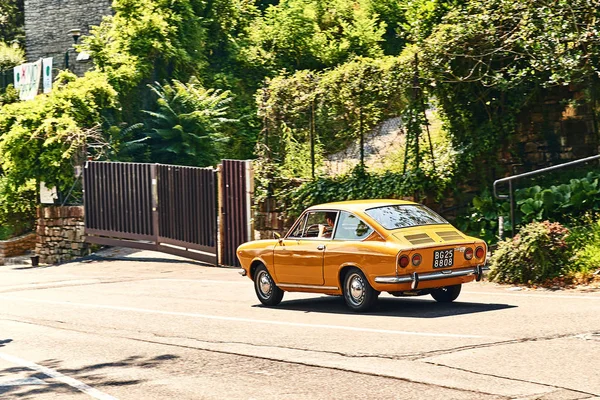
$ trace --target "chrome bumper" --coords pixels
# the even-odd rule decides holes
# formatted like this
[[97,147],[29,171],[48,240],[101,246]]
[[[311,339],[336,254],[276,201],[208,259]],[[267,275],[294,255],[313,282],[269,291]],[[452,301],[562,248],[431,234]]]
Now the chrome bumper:
[[476,281],[480,281],[482,277],[484,268],[482,264],[478,266],[451,270],[443,270],[418,274],[420,273],[415,272],[409,275],[390,277],[389,276],[383,277],[376,277],[374,282],[384,284],[389,284],[412,283],[410,287],[414,290],[417,289],[420,281],[428,281],[459,277],[472,275],[476,275]]

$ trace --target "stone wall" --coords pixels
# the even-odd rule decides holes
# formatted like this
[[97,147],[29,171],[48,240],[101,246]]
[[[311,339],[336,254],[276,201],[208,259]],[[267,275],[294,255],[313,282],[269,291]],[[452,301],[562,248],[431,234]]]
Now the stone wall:
[[600,150],[600,139],[598,135],[598,122],[595,117],[600,110],[594,110],[589,102],[585,98],[581,88],[565,86],[544,90],[533,105],[522,113],[519,117],[515,136],[510,139],[510,149],[501,155],[501,159],[506,166],[508,174],[525,172],[598,154]]
[[85,238],[84,233],[84,210],[83,206],[51,206],[47,207],[39,207],[37,214],[38,218],[37,223],[37,240],[35,253],[40,256],[40,263],[52,264],[67,261],[77,257],[87,255],[89,251],[89,245],[84,242]]
[[104,16],[111,14],[111,0],[24,0],[26,44],[25,44],[27,61],[34,61],[44,57],[53,57],[54,71],[65,69],[65,53],[69,48],[69,69],[80,75],[91,67],[91,62],[83,63],[76,62],[77,54],[73,48],[73,39],[68,32],[73,29],[80,29],[82,35],[88,34],[91,26],[98,25]]
[[36,244],[36,235],[33,233],[28,234],[6,240],[0,241],[0,265],[4,265],[4,259],[6,258],[18,256],[25,254],[26,252],[34,249]]

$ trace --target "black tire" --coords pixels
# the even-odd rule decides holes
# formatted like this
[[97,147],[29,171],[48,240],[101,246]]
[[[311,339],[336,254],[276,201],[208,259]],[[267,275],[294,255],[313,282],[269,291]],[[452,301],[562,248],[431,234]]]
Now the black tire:
[[435,289],[431,291],[432,297],[438,302],[445,303],[449,303],[454,301],[460,295],[462,284],[450,286]]
[[256,294],[261,303],[268,306],[276,306],[281,302],[284,292],[280,288],[276,286],[268,271],[264,265],[259,265],[254,274],[254,286]]
[[352,268],[345,274],[343,285],[343,293],[344,299],[347,305],[352,311],[359,312],[363,312],[369,310],[375,303],[379,294],[379,292],[373,289],[366,278],[363,272],[357,268]]

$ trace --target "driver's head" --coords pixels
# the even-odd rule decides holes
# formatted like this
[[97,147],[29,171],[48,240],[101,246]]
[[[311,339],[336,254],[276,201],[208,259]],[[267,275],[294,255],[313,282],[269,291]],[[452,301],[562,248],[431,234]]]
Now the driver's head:
[[333,226],[334,222],[335,222],[336,216],[337,214],[334,212],[327,212],[325,217],[329,225]]

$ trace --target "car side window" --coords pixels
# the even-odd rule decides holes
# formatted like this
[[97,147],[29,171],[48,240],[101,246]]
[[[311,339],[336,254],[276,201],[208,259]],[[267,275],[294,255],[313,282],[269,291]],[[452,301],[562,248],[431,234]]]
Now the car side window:
[[293,238],[298,238],[302,237],[302,236],[306,223],[307,214],[305,214],[298,222],[295,226],[293,230],[288,237]]
[[290,238],[309,238],[330,239],[333,233],[335,224],[337,218],[338,212],[332,211],[312,211],[305,214],[301,221],[295,226],[293,231],[289,235]]
[[306,228],[302,237],[313,238],[331,239],[337,218],[338,213],[333,211],[314,211],[308,213]]
[[361,240],[369,236],[373,232],[372,228],[353,214],[346,212],[341,212],[340,215],[335,232],[334,239],[339,240]]

